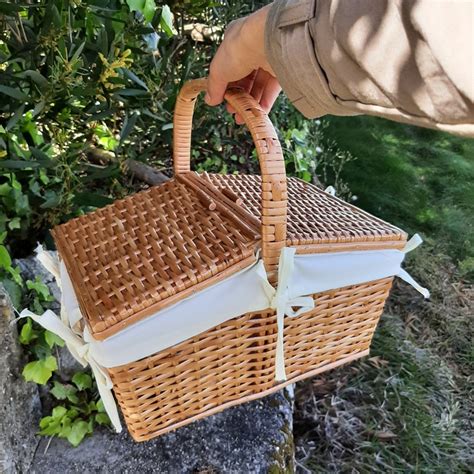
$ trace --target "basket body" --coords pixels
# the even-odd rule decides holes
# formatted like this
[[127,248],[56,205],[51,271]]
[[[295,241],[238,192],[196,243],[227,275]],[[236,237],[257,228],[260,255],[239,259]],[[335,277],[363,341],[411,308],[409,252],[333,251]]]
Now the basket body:
[[285,321],[285,350],[287,381],[276,384],[274,379],[275,353],[277,330],[275,311],[247,314],[225,323],[174,347],[137,362],[108,370],[114,384],[114,391],[132,437],[137,441],[145,441],[233,406],[265,396],[287,385],[357,359],[368,354],[371,340],[390,290],[392,278],[313,295],[317,301],[316,309],[293,319],[289,318]]
[[[107,369],[114,386],[114,392],[132,437],[137,441],[144,441],[229,407],[267,395],[286,385],[351,361],[368,354],[370,343],[392,284],[392,277],[313,294],[316,308],[295,318],[285,317],[284,332],[285,360],[287,381],[275,383],[275,352],[277,341],[277,319],[274,309],[245,314],[225,322],[174,346],[137,361]],[[185,221],[188,226],[193,215],[198,220],[202,211],[190,198],[190,190],[172,180],[167,183],[130,197],[109,207],[68,222],[52,231],[61,255],[72,270],[72,281],[77,283],[76,294],[87,285],[94,289],[96,301],[80,305],[84,314],[97,307],[101,316],[109,304],[108,318],[87,318],[89,327],[96,330],[96,338],[101,339],[105,332],[126,322],[135,322],[146,317],[147,311],[131,297],[120,306],[113,300],[115,293],[110,291],[103,296],[98,292],[120,284],[117,275],[107,274],[121,263],[125,269],[131,262],[119,256],[116,263],[110,264],[110,255],[97,242],[106,239],[100,225],[106,221],[114,227],[115,221],[110,215],[120,215],[122,209],[135,209],[124,225],[135,225],[137,211],[142,211],[141,219],[157,227],[156,215],[167,214],[161,203],[168,203],[174,211],[183,199],[188,212],[174,222]],[[395,248],[403,248],[406,238],[402,231],[296,178],[288,178],[288,209],[286,246],[296,247],[298,253],[322,253]],[[204,280],[209,271],[204,269],[199,280],[180,279],[181,293],[168,295],[164,302],[155,295],[154,310],[187,296],[189,292],[226,278],[227,274],[249,264],[252,246],[258,245],[258,229],[237,231],[229,221],[235,248],[224,244],[220,248],[228,263]],[[250,215],[249,221],[261,219],[261,205],[259,199],[260,177],[245,175],[206,175],[199,176],[205,189],[226,190],[242,197],[241,208]],[[219,234],[221,224],[207,219],[208,228],[201,230]],[[148,199],[156,206],[144,219],[143,214]],[[76,247],[85,246],[98,252],[85,256]],[[140,290],[147,302],[154,301],[153,292]],[[120,236],[132,249],[138,245]],[[140,232],[124,228],[129,235]],[[102,270],[101,277],[97,276],[97,264]],[[136,242],[144,238],[143,228]],[[257,236],[255,241],[249,238],[253,231]],[[174,288],[177,280],[169,277]],[[122,283],[122,292],[130,288]],[[98,262],[102,257],[108,264]],[[83,259],[87,264],[78,264]]]

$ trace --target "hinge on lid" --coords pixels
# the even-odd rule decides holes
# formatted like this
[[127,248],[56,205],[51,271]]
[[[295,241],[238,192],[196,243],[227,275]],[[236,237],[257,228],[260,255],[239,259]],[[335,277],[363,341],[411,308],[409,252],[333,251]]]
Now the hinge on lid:
[[260,221],[241,206],[243,201],[235,192],[228,188],[219,189],[212,183],[207,173],[202,175],[194,172],[188,172],[186,173],[180,173],[176,175],[176,179],[190,188],[194,191],[203,205],[210,210],[220,212],[234,222],[239,230],[254,240],[260,239],[260,231],[261,225]]

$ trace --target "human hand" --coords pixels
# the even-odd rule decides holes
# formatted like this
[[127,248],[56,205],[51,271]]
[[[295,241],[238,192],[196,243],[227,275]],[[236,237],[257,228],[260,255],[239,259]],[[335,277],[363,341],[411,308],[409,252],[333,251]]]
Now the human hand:
[[[250,93],[266,112],[269,112],[281,90],[281,86],[278,82],[272,69],[265,56],[264,38],[265,24],[270,4],[246,17],[234,21],[226,28],[224,39],[217,51],[210,65],[207,93],[205,99],[207,104],[213,106],[220,104],[223,100],[226,89],[230,86],[237,86],[243,88],[246,92]],[[238,125],[243,123],[242,118],[237,114],[235,118]],[[236,112],[228,103],[227,109],[231,114]]]

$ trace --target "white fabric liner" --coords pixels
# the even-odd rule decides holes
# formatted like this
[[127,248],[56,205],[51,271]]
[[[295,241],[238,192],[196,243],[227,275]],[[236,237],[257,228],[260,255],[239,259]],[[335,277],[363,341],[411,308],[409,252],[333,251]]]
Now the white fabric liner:
[[427,298],[430,292],[417,284],[401,267],[405,254],[421,244],[421,238],[416,234],[402,250],[391,249],[295,255],[295,248],[284,248],[280,255],[278,286],[276,290],[268,283],[262,259],[222,281],[211,286],[126,328],[118,333],[102,341],[95,340],[86,327],[83,334],[78,333],[77,324],[82,317],[69,275],[63,262],[54,261],[50,253],[39,249],[38,258],[48,270],[55,275],[62,290],[61,319],[49,310],[41,316],[35,315],[26,309],[21,313],[21,317],[31,317],[37,322],[64,339],[71,352],[83,365],[90,364],[92,368],[107,411],[116,429],[121,429],[116,406],[111,391],[112,384],[105,368],[115,367],[136,361],[173,346],[229,320],[247,313],[271,308],[276,310],[278,330],[275,375],[276,380],[285,380],[283,336],[284,316],[295,317],[312,309],[314,305],[312,294],[398,275],[412,285]]
[[[269,300],[265,291],[265,282],[260,275],[263,265],[261,260],[254,264],[222,281],[203,290],[130,326],[126,329],[102,341],[94,340],[88,331],[84,331],[84,339],[89,342],[95,358],[103,367],[113,367],[133,362],[175,345],[233,318],[248,312],[260,311],[269,307]],[[75,295],[71,294],[69,299],[76,304]]]
[[[95,341],[88,331],[84,333],[85,340],[91,344],[92,351],[97,362],[104,367],[113,367],[130,363],[171,347],[222,323],[245,313],[263,310],[272,307],[273,289],[267,281],[262,260],[232,276],[187,298],[172,306],[159,311],[153,315],[102,341]],[[288,296],[290,300],[303,296],[398,275],[405,253],[398,250],[363,251],[294,255],[294,268],[288,283]],[[69,314],[77,314],[79,310],[74,292],[67,291],[66,304]],[[70,281],[62,261],[61,264],[62,281],[70,285]]]

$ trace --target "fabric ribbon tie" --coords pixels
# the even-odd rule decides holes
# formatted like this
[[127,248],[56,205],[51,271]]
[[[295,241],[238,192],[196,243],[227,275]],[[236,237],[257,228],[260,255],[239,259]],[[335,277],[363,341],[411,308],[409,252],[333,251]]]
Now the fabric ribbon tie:
[[[400,268],[399,272],[396,275],[414,288],[427,299],[430,298],[430,293],[428,289],[423,287],[410,276],[404,269]],[[406,244],[402,251],[405,255],[406,254],[417,248],[423,241],[419,234],[415,234]]]
[[[293,318],[313,309],[315,305],[314,300],[311,296],[304,296],[290,297],[289,292],[289,283],[294,270],[294,259],[297,249],[285,247],[281,252],[279,261],[278,280],[277,290],[268,283],[264,269],[261,275],[266,284],[266,292],[270,301],[270,307],[276,311],[277,321],[277,342],[275,362],[275,379],[278,381],[284,381],[287,379],[286,375],[284,357],[284,320],[285,316]],[[414,280],[401,266],[396,275],[412,286],[426,298],[430,297],[429,291]],[[422,242],[421,237],[416,233],[406,244],[401,252],[405,254],[417,248]],[[299,308],[297,311],[294,310],[295,306]]]
[[[90,344],[84,339],[90,336],[85,329],[83,337],[71,327],[74,321],[71,321],[65,309],[64,300],[61,303],[61,319],[53,311],[48,310],[41,315],[37,315],[26,309],[20,313],[20,318],[24,318],[29,317],[44,328],[63,339],[68,349],[76,360],[84,367],[90,366],[96,381],[99,393],[104,405],[105,410],[110,419],[113,426],[117,432],[121,432],[122,428],[115,400],[112,391],[113,384],[106,370],[97,363],[92,354]],[[43,250],[42,246],[38,246],[36,250],[38,259],[44,266],[49,271],[54,275],[59,286],[61,287],[61,281],[58,261],[48,252]]]
[[[282,249],[279,260],[278,279],[278,285],[276,290],[268,283],[269,287],[267,293],[271,293],[270,307],[276,311],[277,321],[277,343],[275,361],[275,379],[278,381],[286,381],[286,375],[284,357],[284,319],[285,315],[292,318],[300,315],[314,308],[314,299],[310,296],[300,296],[291,298],[289,294],[289,282],[294,270],[294,256],[297,249],[286,247]],[[300,308],[295,312],[294,307]]]

